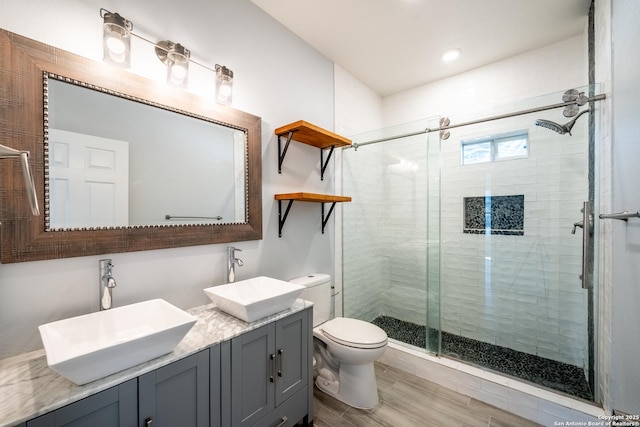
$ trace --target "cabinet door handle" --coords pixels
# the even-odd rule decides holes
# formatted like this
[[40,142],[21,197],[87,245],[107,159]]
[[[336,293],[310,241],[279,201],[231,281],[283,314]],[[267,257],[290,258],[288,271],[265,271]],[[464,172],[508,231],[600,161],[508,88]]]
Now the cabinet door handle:
[[271,383],[275,382],[274,373],[275,375],[275,370],[276,356],[275,354],[271,354],[270,357],[270,362],[271,360],[270,366],[271,364],[271,370],[269,380]]
[[145,427],[153,427],[153,419],[150,417],[145,419]]
[[283,363],[284,355],[284,349],[280,349],[278,350],[279,360],[279,365],[278,376],[281,377],[283,376],[283,367],[284,361]]
[[288,419],[286,416],[284,416],[281,418],[281,422],[275,427],[281,427],[287,423]]

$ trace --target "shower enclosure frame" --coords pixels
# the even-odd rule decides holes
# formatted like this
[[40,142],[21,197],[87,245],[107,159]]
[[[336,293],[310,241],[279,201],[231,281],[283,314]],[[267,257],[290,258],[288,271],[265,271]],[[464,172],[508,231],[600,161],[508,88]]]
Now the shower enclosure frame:
[[[594,132],[593,128],[594,118],[594,103],[606,99],[604,94],[592,95],[594,88],[590,87],[590,97],[583,97],[579,99],[573,99],[540,107],[530,108],[508,113],[491,116],[480,119],[451,124],[447,118],[440,119],[439,126],[428,127],[420,131],[400,134],[362,142],[354,142],[352,146],[343,149],[356,149],[371,144],[436,132],[439,132],[440,141],[446,140],[450,135],[449,130],[455,128],[534,113],[549,110],[569,107],[577,104],[581,106],[588,103],[589,107],[580,114],[590,110],[589,119],[589,169],[593,168],[593,157]],[[589,334],[589,382],[595,390],[598,390],[594,373],[594,361],[596,356],[594,352],[595,344],[593,335],[593,307],[594,301],[593,286],[585,286],[593,281],[593,275],[593,232],[587,227],[583,227],[583,271],[582,278],[585,288],[588,289],[589,323],[591,330]],[[589,203],[585,203],[584,215],[582,224],[589,224],[593,219],[593,213],[588,206],[594,206],[593,196],[594,192],[592,179],[589,179]],[[440,347],[438,347],[437,356],[442,356]],[[560,133],[566,133],[556,129],[550,129]],[[555,124],[559,129],[563,129],[562,125]],[[576,118],[567,125],[575,123]],[[440,333],[440,324],[437,329]],[[565,125],[564,131],[568,132]]]

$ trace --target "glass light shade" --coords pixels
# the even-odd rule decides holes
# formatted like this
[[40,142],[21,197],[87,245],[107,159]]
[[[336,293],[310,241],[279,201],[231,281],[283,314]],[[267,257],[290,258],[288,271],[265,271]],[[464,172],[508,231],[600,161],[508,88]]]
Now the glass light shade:
[[169,85],[186,89],[188,87],[189,65],[190,51],[183,46],[167,40],[168,41],[161,41],[156,44],[155,50],[159,60],[165,64],[167,68],[166,81]]
[[120,67],[127,68],[130,66],[130,33],[132,29],[132,24],[117,13],[106,12],[103,17],[104,21],[103,28],[103,61]]
[[167,56],[167,84],[178,87],[187,88],[188,86],[188,75],[189,61],[187,56],[174,52],[169,52]]
[[224,66],[216,65],[216,101],[221,104],[226,105],[231,105],[232,101],[233,89],[233,72]]

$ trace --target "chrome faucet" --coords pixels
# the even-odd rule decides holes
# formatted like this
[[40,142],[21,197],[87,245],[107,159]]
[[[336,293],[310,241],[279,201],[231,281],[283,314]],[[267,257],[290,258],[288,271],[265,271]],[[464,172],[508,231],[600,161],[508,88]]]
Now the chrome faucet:
[[240,259],[235,257],[235,251],[243,251],[232,246],[227,246],[227,283],[233,283],[235,280],[235,266],[236,264],[241,267],[245,263]]
[[112,308],[112,291],[116,286],[116,282],[112,274],[112,269],[114,266],[111,259],[104,259],[99,261],[100,269],[100,310],[107,310]]

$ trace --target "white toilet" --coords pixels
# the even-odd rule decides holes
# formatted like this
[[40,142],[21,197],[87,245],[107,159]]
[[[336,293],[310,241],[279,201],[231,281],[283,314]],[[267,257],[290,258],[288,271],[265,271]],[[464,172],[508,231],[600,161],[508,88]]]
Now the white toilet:
[[313,311],[314,357],[317,374],[315,384],[322,391],[353,407],[364,409],[372,409],[378,402],[378,394],[373,362],[383,355],[387,345],[387,335],[382,329],[370,323],[355,319],[339,317],[331,319],[334,296],[330,276],[326,274],[313,274],[291,280],[291,282],[307,287],[299,297],[314,303]]

